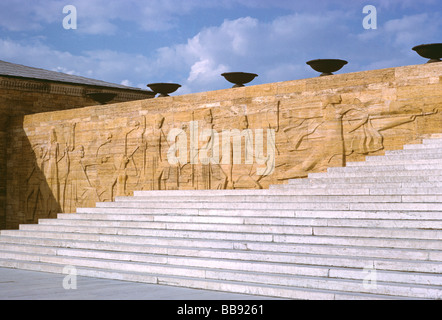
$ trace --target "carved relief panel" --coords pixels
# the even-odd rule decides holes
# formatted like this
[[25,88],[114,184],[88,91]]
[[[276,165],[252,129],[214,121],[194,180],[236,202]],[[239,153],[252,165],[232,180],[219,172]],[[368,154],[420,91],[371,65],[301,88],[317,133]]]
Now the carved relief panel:
[[[411,140],[418,135],[423,123],[436,124],[441,121],[440,105],[432,100],[386,100],[382,95],[366,97],[356,92],[335,89],[317,95],[301,93],[258,99],[247,98],[221,102],[209,106],[197,104],[189,110],[174,108],[152,111],[141,108],[135,111],[93,117],[79,113],[85,117],[59,121],[43,121],[29,124],[21,138],[29,143],[29,150],[20,158],[18,151],[10,157],[19,164],[15,169],[20,182],[10,187],[19,201],[13,201],[11,205],[22,214],[25,221],[34,223],[39,218],[53,217],[60,212],[75,212],[75,208],[94,206],[95,202],[113,201],[115,197],[131,195],[134,190],[211,189],[267,188],[271,184],[286,182],[290,179],[306,177],[310,172],[321,172],[332,166],[345,166],[348,161],[363,160],[364,156],[381,152],[387,147],[394,147],[397,139]],[[388,98],[395,97],[390,92]]]

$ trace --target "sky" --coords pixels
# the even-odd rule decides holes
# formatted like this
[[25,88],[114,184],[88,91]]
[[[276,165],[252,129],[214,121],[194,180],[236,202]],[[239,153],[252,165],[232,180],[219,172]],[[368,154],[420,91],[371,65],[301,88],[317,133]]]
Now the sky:
[[[410,49],[419,44],[442,42],[442,0],[189,0],[0,0],[0,60],[146,89],[148,83],[163,82],[179,83],[183,86],[174,95],[229,88],[233,86],[220,75],[224,72],[251,72],[259,75],[249,85],[309,78],[319,75],[305,63],[310,60],[331,58],[348,60],[348,64],[336,73],[344,73],[426,63],[424,59]],[[363,11],[367,5],[373,10]],[[67,6],[76,10],[63,10]]]

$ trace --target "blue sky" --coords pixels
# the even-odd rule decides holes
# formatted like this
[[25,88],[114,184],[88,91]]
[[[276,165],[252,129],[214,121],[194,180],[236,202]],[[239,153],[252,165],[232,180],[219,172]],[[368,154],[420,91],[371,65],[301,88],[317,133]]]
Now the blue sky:
[[[182,94],[227,88],[232,86],[219,74],[230,71],[254,72],[260,75],[250,84],[257,84],[315,77],[319,74],[304,63],[308,60],[322,58],[340,58],[350,62],[339,73],[350,72],[425,63],[411,48],[417,44],[442,42],[442,4],[440,0],[385,0],[377,1],[347,0],[195,0],[28,0],[0,0],[0,60],[63,72],[146,89],[146,84],[154,82],[174,82],[183,85],[175,94]],[[77,29],[63,29],[63,7],[73,5],[77,10]],[[367,15],[362,12],[365,5],[375,6],[377,15],[377,29],[364,29],[362,22]]]

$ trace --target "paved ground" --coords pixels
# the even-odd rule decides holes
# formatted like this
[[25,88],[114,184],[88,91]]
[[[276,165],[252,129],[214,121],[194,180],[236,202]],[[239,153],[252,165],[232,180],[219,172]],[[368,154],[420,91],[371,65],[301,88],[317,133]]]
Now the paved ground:
[[0,268],[0,300],[252,300],[269,299],[264,297],[218,292],[183,288],[130,282],[114,280],[101,279],[77,276],[77,289],[73,289],[67,290],[63,288],[63,280],[66,275],[30,271],[4,268]]

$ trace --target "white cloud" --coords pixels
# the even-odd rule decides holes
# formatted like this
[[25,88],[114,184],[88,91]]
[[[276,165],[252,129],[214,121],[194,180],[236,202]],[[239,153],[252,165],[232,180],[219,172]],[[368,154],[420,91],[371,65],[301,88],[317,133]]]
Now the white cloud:
[[317,73],[304,64],[310,59],[323,58],[339,58],[348,60],[349,64],[345,66],[341,72],[348,72],[420,63],[421,59],[410,48],[416,44],[433,42],[440,34],[442,24],[439,13],[406,15],[398,19],[392,19],[378,26],[377,30],[364,30],[361,22],[354,26],[355,18],[341,11],[331,11],[325,16],[307,13],[285,15],[268,22],[262,22],[255,18],[247,17],[231,20],[225,20],[220,26],[203,29],[186,43],[173,46],[158,51],[158,59],[163,61],[162,66],[166,67],[166,60],[173,60],[181,66],[176,69],[188,73],[187,83],[193,92],[227,86],[219,74],[226,71],[235,71],[254,72],[260,75],[253,83],[275,82],[316,76]]
[[53,71],[54,71],[63,73],[71,75],[79,75],[76,71],[72,70],[70,70],[64,67],[59,66],[50,70]]
[[[225,87],[225,80],[220,78],[220,74],[227,71],[255,72],[262,75],[255,81],[266,82],[289,80],[304,76],[306,72],[305,61],[315,58],[324,49],[324,39],[331,39],[335,32],[341,33],[345,28],[338,25],[341,15],[337,12],[333,12],[326,17],[322,17],[310,14],[297,14],[280,17],[270,22],[261,22],[256,18],[247,17],[231,20],[225,20],[220,26],[207,28],[201,31],[186,43],[168,48],[162,48],[158,53],[166,60],[174,60],[187,65],[189,86],[197,91],[204,89],[207,84],[218,84]],[[203,87],[197,88],[197,84]]]
[[68,64],[64,63],[73,59],[73,55],[68,52],[63,52],[51,49],[51,48],[37,41],[28,43],[23,43],[16,41],[0,38],[0,46],[1,58],[4,60],[21,63],[26,65],[33,66],[37,63],[39,67],[51,70],[54,68],[63,68]]
[[[68,52],[58,51],[40,43],[25,44],[8,40],[4,40],[0,39],[0,45],[1,59],[12,62],[34,67],[43,68],[49,70],[56,71],[118,83],[122,81],[129,81],[128,76],[134,76],[134,80],[142,74],[150,71],[149,66],[151,65],[146,57],[131,54],[115,52],[109,50],[84,52],[80,55],[74,55]],[[135,67],[138,67],[138,71],[134,74]],[[140,69],[140,65],[145,67]]]
[[75,6],[77,10],[78,24],[78,32],[89,34],[114,34],[118,29],[118,21],[129,21],[134,23],[144,30],[168,30],[173,24],[174,16],[184,14],[190,12],[187,8],[192,6],[185,1],[173,5],[173,1],[149,0],[151,1],[129,0],[122,1],[102,0],[35,0],[31,1],[9,0],[2,0],[0,3],[0,26],[11,31],[31,31],[39,29],[48,24],[57,23],[61,25],[62,21],[65,16],[62,11],[64,6],[69,4]]
[[434,15],[425,13],[423,14],[418,14],[409,16],[405,16],[399,19],[390,20],[386,22],[383,28],[387,34],[392,36],[394,45],[410,45],[415,44],[420,41],[428,35],[433,33],[438,30],[442,25],[439,15],[436,20]]
[[222,73],[227,71],[227,67],[221,64],[217,65],[212,61],[206,59],[206,60],[199,61],[192,65],[188,79],[188,81],[193,82],[197,80],[197,79],[201,80],[205,80],[213,78],[214,76],[218,76]]
[[[11,31],[31,31],[41,29],[43,25],[57,21],[57,17],[62,17],[62,10],[63,6],[59,0],[37,0],[25,2],[18,0],[2,0],[0,3],[0,26]],[[60,18],[60,23],[61,25],[62,18]]]
[[[78,32],[89,34],[115,34],[118,30],[119,22],[129,22],[141,30],[148,31],[170,30],[180,28],[179,19],[190,15],[200,9],[231,9],[236,8],[263,9],[286,9],[288,14],[296,12],[307,13],[321,19],[326,18],[323,13],[335,10],[350,13],[360,13],[363,6],[367,4],[366,0],[355,0],[351,1],[333,0],[298,1],[288,0],[220,0],[216,1],[198,0],[68,0],[34,0],[30,1],[16,0],[1,0],[0,5],[0,26],[11,31],[30,31],[43,28],[46,24],[61,23],[64,16],[62,10],[65,5],[73,5],[77,8],[79,24]],[[416,10],[426,6],[437,6],[441,0],[374,0],[367,2],[383,10]]]
[[163,31],[178,27],[178,18],[188,15],[198,8],[224,7],[228,1],[184,0],[102,0],[34,0],[30,1],[16,0],[1,0],[0,5],[0,26],[10,31],[30,31],[41,30],[45,25],[56,23],[61,24],[66,14],[63,14],[63,6],[72,5],[76,7],[77,11],[79,33],[97,35],[113,35],[118,31],[120,22],[131,22],[138,30],[151,31]]
[[[264,21],[250,16],[225,20],[217,26],[206,26],[186,41],[159,48],[151,52],[126,52],[124,47],[120,50],[97,50],[79,51],[75,54],[53,48],[46,44],[47,39],[43,38],[25,42],[0,38],[0,59],[48,69],[61,71],[107,81],[145,88],[148,82],[177,82],[181,84],[179,94],[226,88],[231,86],[219,74],[228,71],[254,72],[260,75],[251,84],[289,80],[317,76],[316,72],[304,64],[307,60],[319,58],[342,58],[350,61],[341,72],[346,72],[417,63],[422,60],[411,49],[412,45],[428,42],[438,42],[434,39],[440,36],[441,24],[440,13],[412,14],[393,19],[378,19],[378,30],[363,30],[362,23],[362,6],[356,17],[347,11],[334,9],[325,15],[310,11],[288,14]],[[118,32],[119,21],[127,21],[147,30],[174,28],[178,24],[176,17],[187,14],[203,6],[232,6],[239,2],[249,6],[295,6],[295,1],[272,1],[224,0],[207,4],[201,0],[175,1],[140,1],[70,0],[77,7],[79,17],[78,30],[84,33],[107,34]],[[31,26],[41,27],[46,23],[61,22],[61,9],[66,2],[58,0],[49,0],[48,13],[36,10],[35,16],[30,17],[30,13],[43,0],[34,0],[28,7],[20,9],[15,4],[17,23],[9,25],[10,29],[17,30]],[[3,0],[0,4],[0,25],[7,25],[7,16],[1,9],[4,3],[20,3],[12,0]],[[321,2],[301,2],[311,10]],[[390,6],[399,5],[396,0],[390,0]],[[54,17],[49,12],[57,12]]]
[[359,63],[365,62],[363,67],[365,70],[370,69],[399,66],[403,65],[418,64],[424,62],[411,48],[416,45],[427,43],[440,42],[442,23],[441,14],[437,12],[430,12],[421,14],[407,15],[397,18],[388,20],[378,26],[378,30],[364,30],[352,38],[358,46],[356,48],[359,55]]
[[131,87],[133,87],[133,85],[131,81],[126,79],[120,82],[122,83],[119,84]]

